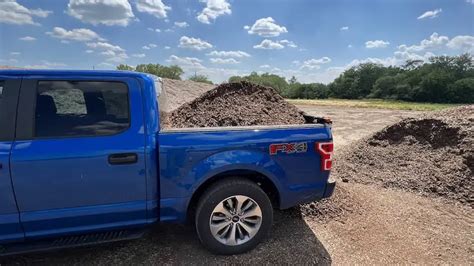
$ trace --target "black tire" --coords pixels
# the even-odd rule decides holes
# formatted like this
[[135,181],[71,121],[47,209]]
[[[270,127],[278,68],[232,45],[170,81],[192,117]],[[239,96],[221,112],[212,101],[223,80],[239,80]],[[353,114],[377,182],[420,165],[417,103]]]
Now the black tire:
[[[270,200],[264,191],[255,183],[244,178],[231,178],[215,183],[204,192],[199,201],[197,206],[195,218],[195,224],[198,236],[201,242],[207,249],[216,254],[227,255],[243,253],[253,249],[267,236],[273,222],[273,208]],[[242,195],[250,198],[261,208],[261,223],[258,232],[246,242],[238,245],[227,245],[218,241],[211,232],[210,221],[214,208],[224,200],[235,195]]]

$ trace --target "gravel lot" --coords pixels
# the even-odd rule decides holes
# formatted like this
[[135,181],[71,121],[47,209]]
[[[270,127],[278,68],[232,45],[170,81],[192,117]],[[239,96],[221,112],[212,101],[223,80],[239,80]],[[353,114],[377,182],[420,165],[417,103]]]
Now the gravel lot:
[[[353,205],[357,206],[356,210],[344,212],[336,219],[320,219],[320,217],[302,216],[297,208],[276,213],[276,220],[270,237],[255,250],[249,253],[237,256],[214,256],[201,247],[192,227],[173,225],[158,226],[145,238],[138,240],[88,248],[75,249],[51,253],[36,254],[10,258],[3,263],[12,264],[36,263],[43,264],[229,264],[332,264],[374,264],[391,263],[406,264],[410,263],[425,264],[474,264],[474,252],[472,246],[474,242],[474,215],[470,207],[439,199],[433,199],[398,190],[382,189],[378,186],[348,183],[339,183],[340,191],[345,191],[351,197],[343,197],[342,200],[350,200]],[[331,107],[299,106],[303,110],[310,114],[328,116],[333,118],[336,149],[336,163],[338,151],[351,143],[400,120],[405,117],[420,116],[418,112]]]

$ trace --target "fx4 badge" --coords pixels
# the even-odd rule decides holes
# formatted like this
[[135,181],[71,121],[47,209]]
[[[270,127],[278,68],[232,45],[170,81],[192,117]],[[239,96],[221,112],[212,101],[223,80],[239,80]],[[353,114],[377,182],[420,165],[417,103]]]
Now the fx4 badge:
[[300,142],[298,143],[286,143],[270,144],[269,149],[270,155],[275,155],[279,153],[293,154],[294,153],[302,153],[307,152],[308,147],[307,142]]

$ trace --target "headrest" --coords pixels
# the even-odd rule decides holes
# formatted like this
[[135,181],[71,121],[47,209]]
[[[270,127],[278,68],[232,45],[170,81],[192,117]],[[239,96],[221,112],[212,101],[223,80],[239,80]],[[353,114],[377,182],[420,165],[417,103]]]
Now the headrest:
[[53,97],[48,95],[38,95],[37,99],[36,114],[41,116],[56,115],[57,111],[57,108],[54,101]]

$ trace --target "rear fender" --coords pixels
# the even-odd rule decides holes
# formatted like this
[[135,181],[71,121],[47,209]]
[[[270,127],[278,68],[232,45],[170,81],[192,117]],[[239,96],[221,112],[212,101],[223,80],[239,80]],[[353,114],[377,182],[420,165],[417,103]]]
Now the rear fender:
[[286,175],[282,168],[267,154],[259,151],[239,150],[232,150],[218,153],[208,157],[197,164],[190,173],[196,179],[192,188],[192,195],[204,183],[211,178],[222,173],[233,171],[251,171],[256,172],[270,179],[281,194],[287,181]]

